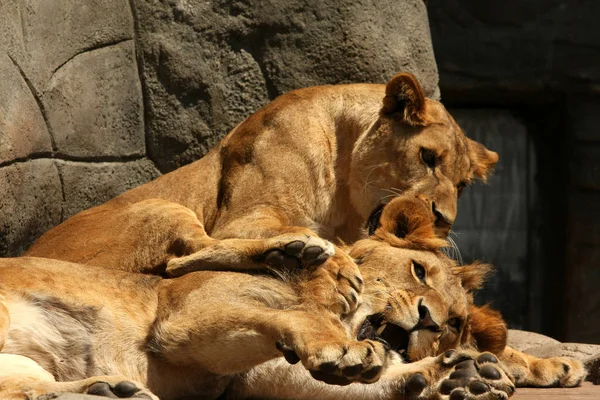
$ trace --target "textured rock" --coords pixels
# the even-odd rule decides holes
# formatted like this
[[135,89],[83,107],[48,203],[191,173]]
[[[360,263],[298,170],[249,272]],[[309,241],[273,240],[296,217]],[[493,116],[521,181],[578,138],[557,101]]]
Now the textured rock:
[[63,66],[51,79],[42,99],[46,105],[48,122],[54,135],[57,151],[70,156],[83,157],[143,155],[145,151],[145,145],[141,88],[136,65],[133,41],[126,41],[115,45],[79,54]]
[[145,88],[148,153],[163,172],[199,158],[220,138],[244,118],[276,96],[288,90],[311,85],[344,82],[384,82],[396,72],[403,70],[415,73],[430,96],[437,96],[437,73],[430,41],[425,4],[420,0],[411,0],[383,3],[370,0],[339,0],[324,2],[317,0],[267,0],[263,1],[209,2],[197,0],[156,2],[136,0],[134,4],[137,18],[136,27]]
[[0,51],[0,90],[0,164],[11,161],[15,158],[19,159],[28,157],[31,153],[48,152],[52,150],[51,139],[40,109],[33,94],[17,68],[8,56]]
[[159,174],[153,163],[164,172],[202,157],[227,131],[276,96],[291,89],[318,84],[346,82],[384,82],[399,70],[416,73],[429,96],[438,97],[437,71],[433,55],[425,6],[421,0],[382,3],[371,0],[319,0],[207,1],[92,0],[81,2],[70,0],[39,1],[7,0],[0,2],[0,73],[0,177],[0,189],[9,194],[0,201],[3,227],[0,248],[0,255],[17,255],[45,230],[80,210],[102,202]]
[[68,0],[55,0],[35,1],[3,0],[0,6],[0,21],[5,22],[0,28],[3,38],[7,37],[5,47],[23,68],[36,90],[42,92],[52,76],[65,63],[79,53],[110,44],[133,38],[133,20],[128,0],[90,0],[83,2]]
[[584,361],[596,355],[600,354],[600,345],[577,343],[559,343],[557,344],[552,344],[535,347],[524,350],[527,353],[541,358],[556,357],[572,357]]
[[24,163],[18,163],[0,168],[0,187],[2,191],[0,198],[0,256],[7,256],[19,254],[38,236],[61,221],[61,211],[62,201],[61,184],[58,172],[52,160],[34,160]]
[[[578,2],[576,6],[569,0],[509,0],[501,2],[483,2],[479,0],[464,0],[460,1],[438,1],[429,8],[433,41],[439,65],[442,94],[447,89],[458,93],[462,90],[485,91],[495,90],[500,91],[531,92],[566,88],[572,90],[597,90],[600,82],[600,71],[597,67],[600,62],[600,28],[597,22],[597,16],[600,12],[600,2],[592,1]],[[468,94],[462,93],[463,100]]]
[[57,165],[62,177],[64,188],[64,198],[65,202],[63,218],[65,219],[84,209],[89,208],[107,201],[123,192],[155,178],[160,175],[152,162],[146,159],[122,163],[90,163],[57,161]]
[[559,341],[547,336],[537,333],[533,332],[510,329],[508,336],[508,346],[520,351],[526,351],[527,349],[534,348],[542,346],[551,346],[560,344]]

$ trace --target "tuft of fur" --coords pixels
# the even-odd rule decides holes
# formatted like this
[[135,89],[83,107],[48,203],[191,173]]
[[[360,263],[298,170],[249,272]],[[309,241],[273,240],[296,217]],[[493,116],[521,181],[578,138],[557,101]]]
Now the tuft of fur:
[[379,228],[376,229],[374,237],[394,246],[417,250],[429,250],[434,251],[449,245],[446,241],[437,237],[434,230],[433,219],[434,217],[430,209],[425,202],[417,198],[413,198],[397,197],[388,203],[380,214],[379,221]]
[[506,324],[499,312],[490,308],[488,304],[482,307],[473,306],[470,311],[469,321],[470,339],[471,344],[480,351],[488,351],[495,354],[502,354],[507,344],[508,330]]

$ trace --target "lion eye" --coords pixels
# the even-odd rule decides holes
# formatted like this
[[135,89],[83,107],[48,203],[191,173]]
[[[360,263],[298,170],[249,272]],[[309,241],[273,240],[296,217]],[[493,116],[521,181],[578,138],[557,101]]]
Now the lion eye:
[[413,269],[414,273],[417,277],[417,278],[423,282],[425,281],[426,273],[426,271],[424,267],[420,264],[414,261],[413,260],[412,266],[413,264]]
[[455,317],[450,319],[447,322],[449,326],[458,331],[459,329],[460,331],[461,321],[459,318]]
[[428,168],[433,169],[435,168],[436,164],[436,157],[435,153],[431,150],[422,148],[424,149],[421,149],[421,155],[422,161],[426,164]]

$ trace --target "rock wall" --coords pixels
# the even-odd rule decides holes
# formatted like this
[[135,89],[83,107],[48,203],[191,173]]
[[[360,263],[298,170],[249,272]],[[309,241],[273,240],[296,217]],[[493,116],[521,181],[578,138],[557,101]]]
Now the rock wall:
[[433,55],[425,6],[421,0],[403,0],[381,4],[373,0],[264,0],[260,1],[138,0],[7,0],[0,2],[0,186],[0,256],[18,255],[37,237],[66,218],[204,155],[227,131],[272,98],[288,90],[311,85],[345,82],[384,82],[398,71],[412,71],[422,82],[429,96],[438,96],[436,64]]

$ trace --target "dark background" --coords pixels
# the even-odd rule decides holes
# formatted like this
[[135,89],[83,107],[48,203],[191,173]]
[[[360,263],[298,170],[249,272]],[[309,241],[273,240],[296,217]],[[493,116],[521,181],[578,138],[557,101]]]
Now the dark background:
[[459,204],[460,211],[453,235],[466,261],[476,258],[491,262],[496,266],[496,275],[479,296],[479,302],[490,302],[501,310],[511,327],[542,332],[562,340],[600,343],[600,22],[600,1],[519,0],[497,1],[465,0],[428,1],[428,7],[433,46],[439,70],[442,99],[467,134],[500,154],[500,161],[489,186],[478,185],[465,193]]

